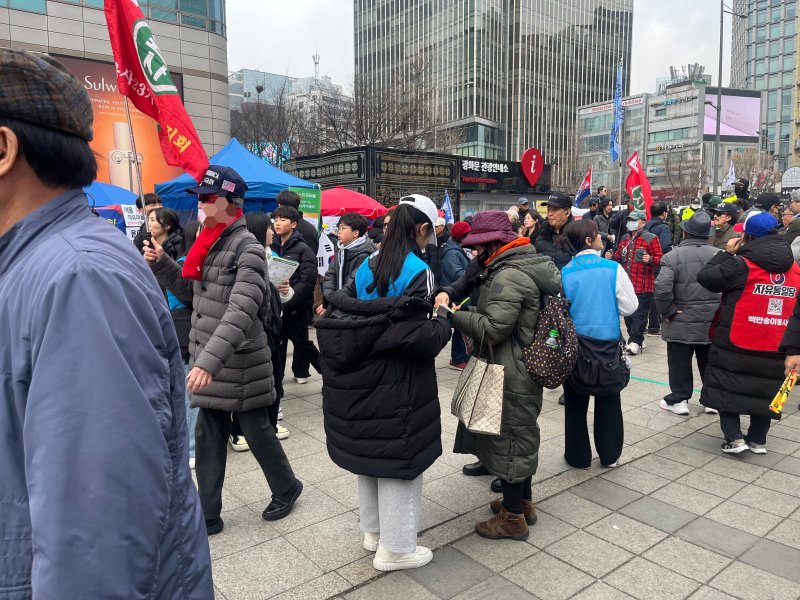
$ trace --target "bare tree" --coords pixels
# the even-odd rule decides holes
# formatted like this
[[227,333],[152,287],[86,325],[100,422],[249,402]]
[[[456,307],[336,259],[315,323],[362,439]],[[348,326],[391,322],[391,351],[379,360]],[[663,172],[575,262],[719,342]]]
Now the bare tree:
[[777,184],[781,181],[782,173],[775,168],[775,163],[767,153],[755,148],[750,148],[741,152],[733,153],[732,158],[737,177],[746,177],[750,182],[750,188],[751,195],[756,196],[761,193],[774,192]]
[[664,167],[669,189],[674,198],[696,198],[702,181],[705,181],[706,175],[704,165],[699,157],[693,157],[690,152],[681,151],[679,152],[669,152],[664,155]]

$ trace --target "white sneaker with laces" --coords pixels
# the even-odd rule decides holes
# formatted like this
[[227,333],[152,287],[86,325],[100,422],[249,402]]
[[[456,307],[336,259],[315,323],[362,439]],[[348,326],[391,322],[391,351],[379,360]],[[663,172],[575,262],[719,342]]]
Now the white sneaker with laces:
[[308,382],[308,378],[304,377],[296,377],[296,383],[301,384],[305,384]]
[[637,355],[641,354],[642,350],[641,346],[635,342],[631,342],[625,348],[629,355]]
[[418,568],[423,566],[431,562],[433,556],[432,552],[429,548],[421,546],[417,546],[414,552],[403,554],[396,554],[385,550],[379,543],[373,563],[374,568],[380,571],[391,571]]
[[767,452],[766,445],[758,444],[752,442],[748,442],[747,445],[749,450],[755,454],[766,454]]
[[707,414],[719,414],[718,410],[708,407],[704,407],[704,413]]
[[276,435],[277,439],[282,440],[286,439],[290,436],[290,432],[287,428],[280,424],[278,424],[277,429]]
[[684,401],[677,403],[671,405],[662,398],[659,405],[661,409],[671,412],[677,415],[689,415],[688,402]]
[[237,436],[239,437],[230,436],[230,442],[232,447],[234,451],[239,452],[244,452],[249,450],[249,446],[244,436]]
[[378,548],[380,534],[376,533],[364,532],[364,539],[363,544],[363,548],[369,552],[376,552]]
[[727,441],[722,445],[722,452],[730,454],[738,454],[745,451],[749,449],[748,443],[741,439],[737,439],[739,440]]

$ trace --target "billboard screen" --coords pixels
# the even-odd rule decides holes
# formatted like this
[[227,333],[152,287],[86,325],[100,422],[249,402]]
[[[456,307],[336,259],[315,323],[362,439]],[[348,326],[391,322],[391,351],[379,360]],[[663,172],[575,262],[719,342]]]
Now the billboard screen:
[[[720,124],[720,140],[726,142],[758,142],[758,133],[760,129],[761,107],[761,94],[757,91],[722,88]],[[704,122],[703,132],[705,141],[715,141],[717,112],[714,106],[706,103],[711,102],[716,106],[717,96],[717,88],[706,87],[705,91]]]
[[[135,193],[139,193],[132,152],[131,138],[125,111],[124,98],[118,91],[115,64],[73,57],[54,56],[83,84],[91,99],[94,119],[94,138],[90,145],[97,157],[98,167],[97,180],[128,189]],[[136,149],[142,172],[142,184],[144,193],[152,192],[155,185],[183,174],[181,169],[167,165],[163,157],[159,141],[156,122],[136,109],[133,104],[129,102]],[[173,73],[172,77],[183,99],[182,75]]]

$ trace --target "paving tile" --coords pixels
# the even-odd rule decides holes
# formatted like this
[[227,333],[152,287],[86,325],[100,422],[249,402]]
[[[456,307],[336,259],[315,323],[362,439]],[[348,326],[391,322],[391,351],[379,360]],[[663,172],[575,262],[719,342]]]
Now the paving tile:
[[352,588],[349,582],[336,573],[328,573],[322,576],[303,584],[272,598],[271,600],[326,600],[346,591]]
[[383,573],[373,568],[373,559],[374,555],[372,553],[362,558],[338,568],[335,572],[346,580],[353,587],[359,586],[371,580],[383,575]]
[[618,590],[601,581],[596,582],[573,597],[572,600],[631,600],[633,597]]
[[495,600],[499,599],[508,600],[537,600],[534,596],[500,576],[494,576],[459,594],[451,600]]
[[691,595],[689,600],[729,600],[733,597],[716,589],[707,586],[701,586],[695,593]]
[[782,522],[773,529],[767,536],[768,539],[778,542],[795,549],[800,550],[800,522],[795,520],[787,519]]
[[434,550],[451,543],[474,532],[476,523],[486,520],[493,515],[487,505],[469,512],[422,533],[419,538],[419,544],[426,546]]
[[696,432],[682,438],[679,442],[679,444],[697,449],[709,453],[713,454],[718,456],[721,452],[721,445],[722,441],[720,436],[711,436],[701,433]]
[[587,500],[595,502],[612,510],[616,510],[641,497],[641,494],[602,478],[594,478],[569,490],[571,493],[577,495]]
[[326,451],[298,458],[292,461],[292,467],[297,477],[305,483],[314,484],[344,475],[347,472],[335,465]]
[[647,551],[642,556],[647,559],[680,574],[702,583],[706,582],[731,563],[731,559],[675,537],[669,537]]
[[666,537],[666,533],[620,514],[612,514],[586,528],[588,532],[605,540],[636,554],[640,554]]
[[607,472],[602,475],[603,478],[643,494],[648,494],[662,487],[670,482],[670,480],[637,468],[632,465],[625,465]]
[[[772,600],[796,600],[800,595],[800,584],[778,577],[773,574],[737,561],[733,563],[711,581],[710,585],[729,594],[735,598],[758,599],[768,597]],[[764,596],[767,589],[769,596]]]
[[324,443],[300,431],[296,432],[290,430],[290,437],[282,441],[282,447],[287,457],[292,463],[297,459],[307,456],[327,451]]
[[740,557],[740,561],[800,584],[800,550],[763,538]]
[[696,582],[656,564],[639,557],[638,556],[605,578],[605,582],[612,586],[641,600],[651,600],[655,598],[662,600],[681,600],[689,596],[699,586]]
[[[446,547],[435,551],[433,561],[424,567],[407,571],[409,577],[443,600],[448,600],[454,596],[463,592],[494,575],[493,571],[485,567],[466,555],[451,547]],[[492,543],[492,539],[485,542]]]
[[762,475],[759,479],[755,481],[756,485],[786,494],[791,495],[797,495],[800,490],[800,477],[776,471],[768,471]]
[[696,489],[682,484],[673,482],[662,488],[652,493],[651,497],[661,501],[701,516],[723,501],[723,498]]
[[261,518],[260,514],[243,506],[223,513],[224,528],[221,533],[208,537],[212,559],[216,560],[223,557],[276,538],[279,534],[272,526]]
[[[226,477],[223,488],[223,494],[226,489],[231,492],[245,504],[249,505],[259,501],[267,500],[264,504],[265,509],[272,494],[265,477],[261,469],[258,469],[232,476]],[[223,508],[225,508],[225,498],[223,495]]]
[[[487,540],[474,533],[452,544],[454,548],[495,572],[499,572],[504,570],[537,552],[537,549],[530,544],[524,544],[511,540]],[[531,530],[532,535],[539,526],[538,522]]]
[[324,493],[349,509],[355,509],[359,507],[357,476],[350,473],[347,473],[338,477],[324,481],[316,483],[315,487]]
[[736,480],[751,483],[765,472],[766,468],[731,459],[727,457],[718,457],[703,467],[704,470]]
[[398,598],[405,600],[441,600],[407,575],[408,572],[396,571],[343,596],[347,600],[386,600]]
[[427,498],[422,497],[422,506],[420,526],[420,532],[428,529],[458,516],[458,514],[448,509],[443,507]]
[[348,512],[285,535],[285,539],[326,572],[334,570],[348,563],[355,561],[367,554],[363,547],[363,535],[358,526],[358,519],[355,514]]
[[625,550],[583,531],[578,531],[546,548],[548,553],[595,577],[600,578],[629,560],[633,555]]
[[529,537],[527,542],[537,548],[542,549],[576,531],[576,527],[569,524],[541,510],[537,510],[538,518],[536,525],[531,528]]
[[[767,443],[768,451],[768,455],[759,455],[762,456],[768,456],[771,454],[775,454],[790,455],[800,449],[800,444],[796,440],[785,439],[778,437],[768,436]],[[752,456],[757,456],[750,453],[746,453]]]
[[237,475],[255,470],[260,470],[260,466],[251,452],[236,452],[229,447],[227,452],[226,463],[226,479]]
[[227,598],[235,598],[239,600],[259,600],[282,593],[323,575],[323,571],[309,559],[282,539],[278,538],[230,555],[215,561],[213,565],[214,583]]
[[774,470],[797,476],[800,476],[800,458],[791,457],[787,457],[782,460],[773,467]]
[[648,453],[655,453],[670,446],[679,440],[679,438],[663,433],[658,433],[633,444],[632,444],[635,448],[640,449]]
[[636,461],[632,465],[637,468],[665,478],[673,480],[678,478],[693,470],[693,467],[680,462],[656,455],[648,455]]
[[779,516],[786,517],[796,510],[800,505],[800,497],[785,494],[754,485],[749,485],[736,493],[731,499],[735,502]]
[[704,517],[700,517],[675,533],[676,537],[700,546],[706,549],[732,558],[736,558],[757,542],[758,538],[752,534],[746,533]]
[[723,498],[728,498],[746,485],[740,481],[712,473],[704,468],[700,468],[678,479],[677,482],[681,483],[699,490],[707,492]]
[[781,518],[758,509],[745,506],[732,501],[726,501],[714,508],[705,515],[706,518],[725,524],[733,528],[759,536],[763,536],[778,524]]
[[539,552],[531,557],[513,566],[502,573],[504,577],[542,600],[564,600],[594,582],[593,578],[556,558],[543,552]]
[[588,480],[595,476],[597,472],[595,468],[585,469],[575,469],[571,468],[546,480],[534,483],[532,491],[534,501],[537,502],[550,498],[583,482]]
[[497,498],[497,494],[491,492],[486,482],[488,478],[474,477],[467,477],[459,472],[432,481],[423,483],[423,496],[456,513],[461,514],[475,509]]
[[580,528],[584,527],[596,521],[612,512],[600,505],[587,500],[569,492],[564,492],[538,505],[544,511],[570,524]]
[[[337,515],[348,512],[350,509],[325,494],[314,486],[309,485],[304,488],[301,498],[302,502],[298,501],[295,509],[285,518],[272,522],[272,526],[281,534],[289,533],[328,519]],[[254,504],[252,508],[256,511],[260,505]]]
[[648,496],[645,496],[623,508],[619,512],[638,521],[666,532],[671,533],[679,529],[698,516],[694,514]]

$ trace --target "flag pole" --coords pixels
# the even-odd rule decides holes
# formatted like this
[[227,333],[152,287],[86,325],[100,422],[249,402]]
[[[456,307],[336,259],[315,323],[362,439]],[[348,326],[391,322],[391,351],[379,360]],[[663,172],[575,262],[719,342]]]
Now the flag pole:
[[124,95],[124,103],[125,109],[131,141],[133,156],[139,192],[138,196],[141,202],[144,217],[142,229],[146,234],[148,230],[146,208],[144,203],[142,182],[141,167],[138,159],[138,155],[132,123],[128,97]]
[[[617,133],[619,142],[619,193],[617,205],[621,206],[623,194],[623,169],[624,157],[626,154],[623,147],[624,133],[624,116],[621,122]],[[624,57],[621,57],[619,63],[620,67],[624,70]],[[622,101],[622,92],[620,89],[620,104]],[[624,109],[622,106],[621,109],[624,114]]]

